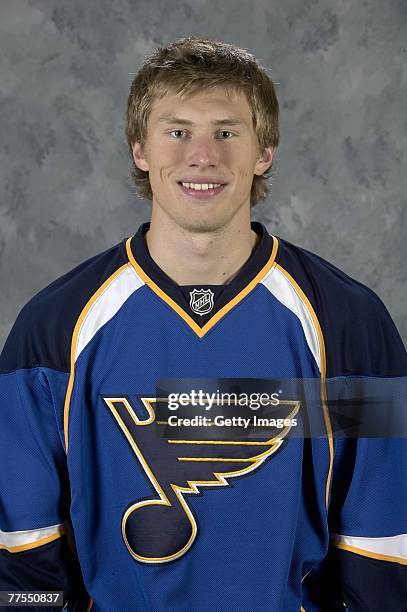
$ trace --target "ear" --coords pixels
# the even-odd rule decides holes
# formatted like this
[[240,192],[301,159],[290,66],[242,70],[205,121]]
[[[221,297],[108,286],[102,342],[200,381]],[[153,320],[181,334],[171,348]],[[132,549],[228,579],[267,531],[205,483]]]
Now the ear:
[[255,167],[254,174],[261,175],[269,169],[272,164],[273,157],[276,147],[266,147],[263,152],[261,156],[258,160]]
[[136,142],[132,145],[133,157],[134,162],[138,168],[142,170],[147,171],[149,170],[149,165],[143,153],[141,145],[137,142]]

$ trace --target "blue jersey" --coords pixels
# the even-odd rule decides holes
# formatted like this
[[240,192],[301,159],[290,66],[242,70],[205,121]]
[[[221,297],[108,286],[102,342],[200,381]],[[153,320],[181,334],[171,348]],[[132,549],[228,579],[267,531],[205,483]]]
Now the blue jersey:
[[[335,400],[329,397],[330,381],[402,380],[407,374],[407,353],[389,314],[375,293],[318,256],[269,233],[261,223],[251,223],[259,241],[253,253],[232,281],[225,285],[178,286],[150,257],[144,236],[150,223],[143,223],[136,234],[75,268],[40,292],[21,310],[0,357],[0,590],[63,590],[67,609],[100,612],[235,612],[351,610],[407,610],[407,444],[404,438],[336,436]],[[310,413],[301,420],[308,399],[317,390],[318,398],[310,418],[319,435],[309,434]],[[253,403],[254,391],[270,392],[269,404]],[[299,394],[297,382],[311,383],[312,391]]]

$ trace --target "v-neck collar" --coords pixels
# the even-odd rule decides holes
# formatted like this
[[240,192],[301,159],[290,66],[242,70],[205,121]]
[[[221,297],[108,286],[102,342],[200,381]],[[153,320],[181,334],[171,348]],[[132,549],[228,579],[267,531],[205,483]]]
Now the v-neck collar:
[[[181,286],[176,283],[158,266],[149,253],[145,236],[150,227],[150,221],[141,224],[136,234],[126,240],[126,248],[128,257],[140,278],[183,319],[196,334],[201,338],[228,312],[246,296],[270,270],[273,266],[278,246],[278,240],[269,234],[265,226],[258,221],[251,221],[251,229],[259,235],[260,239],[255,249],[234,278],[229,283],[222,285],[209,285],[201,284]],[[194,289],[198,297],[205,294],[211,295],[213,306],[207,314],[199,314],[192,310],[193,294]]]

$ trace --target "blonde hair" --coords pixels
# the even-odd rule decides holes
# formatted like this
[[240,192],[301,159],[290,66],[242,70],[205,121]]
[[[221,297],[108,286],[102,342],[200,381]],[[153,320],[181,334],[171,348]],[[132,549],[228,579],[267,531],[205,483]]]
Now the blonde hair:
[[[148,172],[141,170],[135,165],[132,154],[132,146],[137,141],[143,149],[147,136],[147,123],[154,101],[170,93],[187,96],[203,90],[221,87],[233,92],[245,94],[251,110],[253,126],[257,136],[261,153],[267,146],[277,147],[280,139],[278,122],[279,106],[273,82],[253,55],[245,50],[230,44],[202,38],[186,37],[178,40],[164,47],[156,48],[146,59],[132,82],[127,103],[126,126],[126,136],[133,162],[131,176],[136,186],[139,198],[152,200],[152,191]],[[271,167],[261,175],[254,175],[250,198],[251,206],[267,198],[270,190],[268,180],[271,176]]]

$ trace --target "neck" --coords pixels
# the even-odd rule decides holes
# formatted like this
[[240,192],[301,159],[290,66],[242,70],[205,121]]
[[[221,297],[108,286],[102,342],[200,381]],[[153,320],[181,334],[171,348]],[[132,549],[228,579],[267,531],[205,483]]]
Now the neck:
[[152,213],[149,231],[145,235],[148,249],[152,258],[161,269],[178,285],[194,285],[199,284],[220,285],[229,283],[238,273],[256,247],[259,237],[250,227],[250,210],[245,222],[233,219],[230,223],[214,231],[196,232],[189,231],[179,226],[168,216],[158,221]]

